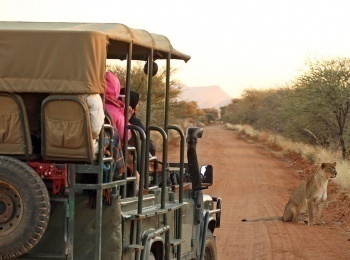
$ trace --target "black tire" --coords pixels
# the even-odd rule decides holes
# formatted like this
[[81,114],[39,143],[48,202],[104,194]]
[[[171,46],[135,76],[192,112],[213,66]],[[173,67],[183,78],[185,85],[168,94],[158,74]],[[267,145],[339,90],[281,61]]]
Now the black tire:
[[11,259],[23,255],[36,245],[44,233],[48,223],[50,211],[50,201],[48,192],[44,183],[38,174],[30,167],[25,163],[13,158],[9,157],[0,156],[0,259]]
[[212,232],[208,228],[206,235],[205,250],[204,255],[204,259],[207,260],[217,260],[217,253],[216,242]]

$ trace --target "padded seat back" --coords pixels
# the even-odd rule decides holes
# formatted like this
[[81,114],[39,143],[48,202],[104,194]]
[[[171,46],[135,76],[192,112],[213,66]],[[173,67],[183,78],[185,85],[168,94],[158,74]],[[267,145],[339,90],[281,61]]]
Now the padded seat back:
[[88,107],[85,101],[80,97],[72,95],[53,95],[48,97],[43,101],[41,110],[42,124],[42,156],[44,160],[57,161],[80,161],[92,163],[94,159],[93,148],[93,143],[91,127]]
[[33,150],[30,133],[27,114],[25,106],[22,97],[16,94],[6,93],[0,93],[0,154],[5,155],[25,155],[28,159],[28,156],[32,154]]

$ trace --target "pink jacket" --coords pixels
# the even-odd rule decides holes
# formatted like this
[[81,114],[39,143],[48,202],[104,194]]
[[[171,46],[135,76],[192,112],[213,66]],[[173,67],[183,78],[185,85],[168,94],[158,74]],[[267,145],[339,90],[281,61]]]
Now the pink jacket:
[[[119,131],[120,137],[122,142],[124,139],[124,127],[125,123],[124,110],[124,103],[120,100],[118,99],[120,91],[120,87],[121,88],[119,79],[112,73],[107,71],[106,76],[106,80],[107,86],[105,94],[105,108],[111,116],[113,119],[115,128]],[[130,130],[128,130],[128,140],[130,139],[131,135]]]

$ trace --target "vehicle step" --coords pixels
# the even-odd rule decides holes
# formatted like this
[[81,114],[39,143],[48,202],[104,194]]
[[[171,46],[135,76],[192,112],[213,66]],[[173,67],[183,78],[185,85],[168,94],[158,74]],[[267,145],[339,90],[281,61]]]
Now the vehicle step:
[[132,244],[128,246],[128,248],[130,251],[134,251],[134,252],[142,250],[144,247],[144,246],[136,244]]
[[167,203],[165,207],[167,211],[172,211],[180,208],[183,207],[183,206],[189,204],[185,202],[181,203],[178,203],[178,202],[176,203],[172,203],[168,204]]
[[184,202],[182,203],[175,203],[167,204],[164,209],[157,208],[157,209],[154,208],[150,209],[146,209],[140,214],[136,213],[136,210],[128,212],[124,212],[123,215],[125,219],[138,220],[147,218],[152,217],[156,215],[160,215],[168,213],[168,212],[176,210],[188,204],[189,203]]
[[[130,198],[122,199],[121,202],[122,207],[124,205],[134,204],[136,202],[137,204],[137,197],[132,197]],[[143,197],[143,201],[151,201],[155,199],[155,196],[153,195],[147,195]]]
[[142,219],[147,218],[152,216],[166,214],[167,212],[167,210],[165,209],[157,209],[159,210],[154,210],[147,212],[145,212],[141,214],[134,214],[136,220],[138,219]]
[[170,243],[171,247],[174,247],[179,245],[180,244],[184,243],[185,241],[185,239],[173,239],[169,241],[171,242]]
[[[135,210],[135,211],[137,210],[138,202],[137,197],[133,197],[131,198],[122,199],[121,202],[121,208],[123,212],[126,212]],[[145,195],[143,198],[143,207],[145,208],[154,206],[155,196],[153,195]]]
[[160,215],[165,214],[168,212],[168,209],[161,209],[157,208],[159,209],[148,209],[143,212],[144,213],[139,214],[135,212],[133,214],[132,212],[126,213],[122,213],[124,218],[127,219],[134,220],[138,220],[147,218],[152,217],[156,215]]

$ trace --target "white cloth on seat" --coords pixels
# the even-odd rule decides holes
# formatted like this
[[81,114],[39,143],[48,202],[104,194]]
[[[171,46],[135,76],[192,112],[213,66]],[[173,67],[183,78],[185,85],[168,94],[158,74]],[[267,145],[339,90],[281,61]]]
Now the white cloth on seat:
[[105,114],[104,113],[103,104],[101,96],[98,94],[86,94],[84,95],[80,95],[80,97],[84,99],[88,105],[91,124],[92,138],[93,136],[94,142],[94,153],[97,154],[98,152],[98,140],[97,140],[101,129],[104,123]]

